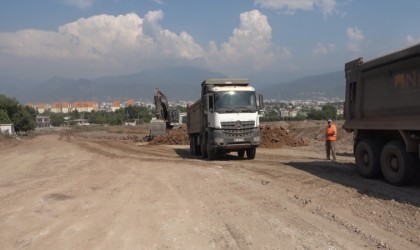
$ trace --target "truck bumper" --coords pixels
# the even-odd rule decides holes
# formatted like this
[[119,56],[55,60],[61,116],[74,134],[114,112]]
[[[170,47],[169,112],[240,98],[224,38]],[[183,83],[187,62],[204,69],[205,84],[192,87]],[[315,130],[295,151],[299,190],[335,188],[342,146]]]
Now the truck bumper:
[[258,147],[260,144],[260,129],[255,127],[252,131],[243,135],[233,136],[228,136],[223,133],[223,130],[214,130],[210,132],[209,137],[209,141],[213,149],[224,149],[228,151],[231,151],[245,149],[253,147]]

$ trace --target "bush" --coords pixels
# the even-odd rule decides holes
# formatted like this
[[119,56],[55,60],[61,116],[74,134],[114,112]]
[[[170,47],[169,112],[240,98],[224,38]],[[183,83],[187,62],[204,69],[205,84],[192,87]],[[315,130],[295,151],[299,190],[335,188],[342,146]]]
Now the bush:
[[14,98],[8,97],[6,95],[0,94],[0,123],[13,123],[16,133],[23,132],[28,132],[35,129],[35,118],[30,114],[31,110],[24,107]]

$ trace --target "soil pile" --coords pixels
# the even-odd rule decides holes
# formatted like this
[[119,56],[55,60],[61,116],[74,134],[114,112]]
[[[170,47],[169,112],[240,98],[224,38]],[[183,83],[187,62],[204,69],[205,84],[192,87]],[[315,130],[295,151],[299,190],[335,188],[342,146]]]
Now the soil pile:
[[282,127],[275,127],[268,125],[263,126],[265,127],[260,127],[261,147],[264,148],[277,148],[285,146],[290,146],[294,147],[303,146],[309,145],[309,141],[307,141],[303,138],[298,139],[293,136],[293,135],[289,133],[289,131]]
[[184,128],[178,128],[180,129],[176,129],[168,130],[167,129],[166,134],[158,136],[157,136],[150,141],[149,144],[154,145],[166,144],[167,145],[189,145],[189,140],[187,132],[188,131]]
[[0,133],[0,149],[7,148],[9,148],[17,145],[22,143],[20,138],[12,136],[4,135]]
[[[261,141],[261,147],[266,148],[277,148],[285,146],[291,146],[293,147],[309,145],[309,141],[308,143],[304,138],[297,139],[285,129],[283,127],[279,127],[268,125],[264,125],[266,126],[260,127],[261,135],[260,133]],[[182,128],[178,129],[167,130],[165,135],[158,136],[149,142],[150,144],[155,145],[163,144],[170,145],[189,145],[189,141],[187,132],[186,128]]]

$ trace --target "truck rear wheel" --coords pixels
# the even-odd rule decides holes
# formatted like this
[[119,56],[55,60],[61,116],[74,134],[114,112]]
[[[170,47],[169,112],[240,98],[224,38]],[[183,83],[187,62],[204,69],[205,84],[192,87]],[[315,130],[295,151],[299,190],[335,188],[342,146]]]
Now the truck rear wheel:
[[405,149],[405,144],[400,141],[391,141],[385,145],[382,151],[381,156],[381,168],[383,175],[387,182],[391,184],[400,186],[408,184],[415,176],[415,167],[416,159],[414,154],[407,153]]
[[207,156],[207,146],[206,148],[207,142],[207,135],[206,138],[203,140],[201,140],[201,147],[200,149],[202,158],[207,158],[208,154]]
[[247,158],[251,160],[255,158],[256,154],[256,148],[254,147],[252,148],[246,149],[246,152]]
[[191,136],[190,139],[190,151],[192,155],[199,155],[200,153],[200,148],[197,144],[197,136]]
[[192,155],[196,155],[196,148],[194,142],[194,137],[190,137],[190,154]]
[[380,149],[378,143],[375,141],[370,139],[366,139],[357,143],[355,153],[355,160],[358,171],[361,176],[368,178],[374,178],[379,176],[381,172],[380,161]]

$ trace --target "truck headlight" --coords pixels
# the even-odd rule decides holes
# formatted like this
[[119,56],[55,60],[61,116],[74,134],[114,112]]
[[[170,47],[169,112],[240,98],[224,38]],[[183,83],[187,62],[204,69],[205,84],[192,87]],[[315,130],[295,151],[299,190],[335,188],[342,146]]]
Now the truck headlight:
[[254,137],[254,142],[259,142],[260,140],[260,136],[256,136],[258,137]]

